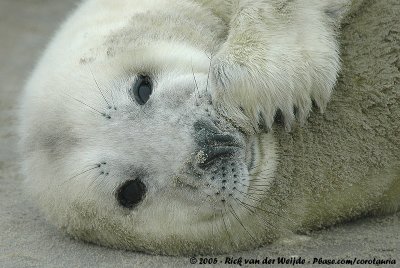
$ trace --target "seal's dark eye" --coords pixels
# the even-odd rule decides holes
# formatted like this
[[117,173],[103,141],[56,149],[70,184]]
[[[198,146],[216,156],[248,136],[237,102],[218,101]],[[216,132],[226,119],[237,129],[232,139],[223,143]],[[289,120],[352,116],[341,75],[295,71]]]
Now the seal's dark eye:
[[130,90],[130,94],[134,97],[138,104],[143,105],[149,100],[150,96],[152,93],[152,85],[150,77],[145,75],[139,75]]

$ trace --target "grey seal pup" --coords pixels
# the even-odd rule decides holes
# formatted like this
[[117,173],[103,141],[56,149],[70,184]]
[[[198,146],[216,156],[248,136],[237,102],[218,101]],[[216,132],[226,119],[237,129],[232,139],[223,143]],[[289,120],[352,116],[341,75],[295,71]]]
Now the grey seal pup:
[[[330,225],[367,214],[376,214],[397,211],[400,203],[399,142],[396,131],[400,125],[398,120],[389,120],[390,114],[382,112],[379,117],[386,125],[385,138],[378,138],[359,127],[369,121],[360,117],[352,118],[352,129],[340,119],[352,102],[331,106],[336,116],[324,122],[312,118],[306,125],[288,133],[294,123],[304,125],[311,111],[313,100],[320,110],[324,110],[330,98],[340,65],[337,37],[341,19],[351,6],[350,1],[338,0],[255,1],[241,0],[147,0],[88,0],[83,2],[62,26],[50,43],[28,82],[22,97],[20,119],[21,149],[27,188],[48,220],[76,238],[111,247],[171,255],[212,254],[254,248],[294,233]],[[374,152],[379,152],[387,160],[384,166],[374,161]],[[282,126],[273,125],[277,112],[282,115]]]

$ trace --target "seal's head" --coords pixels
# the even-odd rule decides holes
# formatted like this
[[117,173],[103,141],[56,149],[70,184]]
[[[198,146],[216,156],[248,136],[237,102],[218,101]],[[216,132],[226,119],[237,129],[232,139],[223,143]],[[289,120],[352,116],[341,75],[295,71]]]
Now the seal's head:
[[272,135],[247,136],[215,112],[209,95],[213,83],[209,76],[209,59],[203,50],[175,41],[124,45],[123,49],[101,56],[96,37],[91,44],[98,49],[95,53],[90,45],[86,51],[84,44],[69,47],[61,52],[59,48],[63,46],[71,33],[66,32],[52,44],[27,85],[22,104],[20,136],[27,184],[48,219],[76,238],[116,247],[157,253],[180,254],[222,252],[259,245],[274,234],[277,219],[272,208],[261,208],[272,182],[276,159]]

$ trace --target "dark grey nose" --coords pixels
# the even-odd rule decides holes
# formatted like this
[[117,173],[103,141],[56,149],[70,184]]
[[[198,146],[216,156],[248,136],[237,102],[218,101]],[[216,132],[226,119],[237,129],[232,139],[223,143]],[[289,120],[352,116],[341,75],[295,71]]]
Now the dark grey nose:
[[116,198],[120,205],[127,208],[132,208],[139,204],[144,198],[146,193],[146,187],[144,183],[139,179],[135,179],[135,180],[128,181],[126,182],[118,189]]
[[204,154],[204,158],[202,162],[197,165],[203,169],[211,166],[219,160],[224,159],[231,158],[240,147],[240,143],[237,138],[227,132],[223,132],[216,127],[211,121],[205,121],[202,120],[195,122],[194,126],[195,132],[195,140],[200,150],[202,150]]

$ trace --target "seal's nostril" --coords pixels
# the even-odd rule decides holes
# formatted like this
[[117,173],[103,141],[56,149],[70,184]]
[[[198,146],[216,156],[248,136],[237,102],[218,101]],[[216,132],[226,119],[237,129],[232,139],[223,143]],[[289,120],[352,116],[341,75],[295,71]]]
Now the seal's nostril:
[[221,131],[210,121],[203,120],[199,120],[194,123],[195,136],[195,140],[200,147],[217,146],[215,145],[225,146],[229,146],[242,147],[242,145],[238,138],[234,136],[229,133]]
[[220,131],[212,122],[203,120],[199,120],[194,123],[194,128],[196,132],[205,131],[208,133],[212,133],[215,134],[220,133]]
[[117,194],[117,200],[121,206],[125,207],[126,208],[132,208],[138,204],[143,200],[146,193],[146,187],[144,183],[139,179],[128,181],[127,181],[118,189]]

